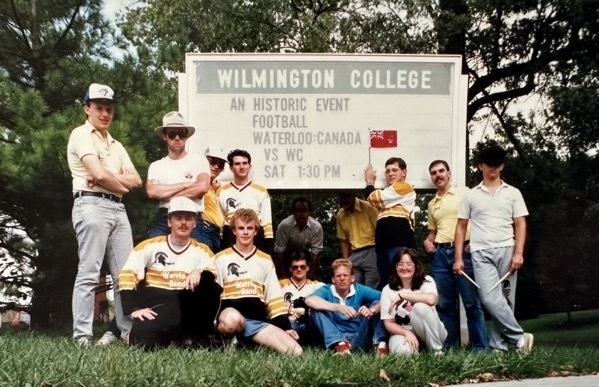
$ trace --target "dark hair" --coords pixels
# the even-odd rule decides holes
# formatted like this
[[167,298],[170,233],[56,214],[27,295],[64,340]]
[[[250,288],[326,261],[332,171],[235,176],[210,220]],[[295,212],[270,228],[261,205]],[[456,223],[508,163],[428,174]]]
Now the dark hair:
[[406,163],[402,158],[396,157],[390,157],[385,163],[385,167],[392,164],[396,164],[398,165],[400,169],[404,170],[407,168],[407,164]]
[[445,160],[435,160],[431,162],[428,169],[430,173],[430,171],[432,167],[438,164],[443,164],[447,171],[450,171],[450,168],[448,164]]
[[404,255],[409,255],[414,265],[415,270],[411,285],[411,290],[416,290],[420,288],[424,282],[426,273],[422,261],[418,257],[417,252],[413,249],[405,248],[399,250],[397,254],[393,258],[390,269],[389,286],[392,290],[400,290],[402,286],[401,280],[398,276],[396,266]]
[[289,265],[286,266],[290,266],[293,261],[304,260],[305,260],[307,265],[309,266],[310,264],[310,256],[311,256],[309,252],[303,249],[301,250],[295,250],[291,252],[289,260]]
[[491,145],[484,148],[479,152],[477,159],[479,164],[485,164],[492,167],[496,167],[504,163],[506,154],[506,152],[501,146],[497,145]]
[[247,158],[249,164],[251,165],[251,157],[250,153],[244,150],[239,149],[235,149],[230,152],[229,152],[227,156],[227,160],[231,166],[233,163],[233,159],[235,156],[239,156]]
[[300,197],[302,196],[294,198],[291,204],[291,211],[292,213],[295,212],[295,207],[297,203],[299,203],[304,202],[308,204],[308,209],[311,213],[312,209],[311,202],[305,197]]

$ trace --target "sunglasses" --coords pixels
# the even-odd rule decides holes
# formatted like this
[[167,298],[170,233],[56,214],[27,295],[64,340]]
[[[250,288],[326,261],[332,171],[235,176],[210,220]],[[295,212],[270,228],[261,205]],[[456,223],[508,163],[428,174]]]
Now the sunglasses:
[[215,158],[209,157],[208,160],[210,164],[210,165],[214,165],[218,167],[220,169],[224,169],[225,165],[225,161]]
[[291,268],[291,270],[304,270],[308,267],[305,265],[292,265]]
[[166,135],[169,139],[174,140],[178,135],[180,139],[186,139],[187,137],[187,131],[186,129],[184,130],[170,131],[166,132]]

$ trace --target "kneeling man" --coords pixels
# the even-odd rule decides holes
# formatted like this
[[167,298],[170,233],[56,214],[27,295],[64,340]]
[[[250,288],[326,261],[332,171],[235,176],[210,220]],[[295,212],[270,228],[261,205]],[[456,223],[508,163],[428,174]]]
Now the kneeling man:
[[190,339],[194,341],[200,340],[212,332],[213,322],[218,310],[222,288],[216,281],[216,272],[212,251],[205,245],[194,240],[190,236],[197,220],[197,206],[191,199],[184,197],[177,197],[170,200],[168,214],[168,225],[171,230],[170,234],[149,239],[135,246],[119,276],[119,281],[124,313],[133,317],[133,324],[129,336],[129,343],[143,348],[147,350],[172,344],[180,344]]

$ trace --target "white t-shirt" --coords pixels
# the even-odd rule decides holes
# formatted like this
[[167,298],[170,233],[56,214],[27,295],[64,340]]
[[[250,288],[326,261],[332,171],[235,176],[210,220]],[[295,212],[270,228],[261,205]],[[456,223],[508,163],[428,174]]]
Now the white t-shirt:
[[[160,184],[168,185],[186,182],[194,182],[201,173],[207,173],[210,177],[210,168],[207,160],[205,156],[195,153],[188,153],[183,158],[175,160],[167,156],[150,164],[147,180]],[[204,212],[204,203],[202,198],[194,198],[193,200],[198,207],[198,212]],[[159,207],[168,207],[168,201],[160,201]]]
[[[405,300],[390,313],[389,308],[392,303],[397,297],[399,290],[392,290],[387,284],[382,291],[380,305],[381,303],[381,320],[395,319],[402,326],[407,329],[412,329],[412,325],[409,317],[413,307],[411,303]],[[415,290],[407,289],[400,289],[404,293],[433,293],[437,295],[437,289],[433,278],[427,275],[425,276],[425,280],[419,289]]]

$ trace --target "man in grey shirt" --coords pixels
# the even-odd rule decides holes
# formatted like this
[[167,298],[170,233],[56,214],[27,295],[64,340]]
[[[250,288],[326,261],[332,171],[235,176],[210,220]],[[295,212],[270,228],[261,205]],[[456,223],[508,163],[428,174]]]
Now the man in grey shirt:
[[297,251],[304,250],[310,253],[311,262],[309,262],[310,270],[308,275],[312,280],[319,267],[319,255],[323,248],[323,230],[321,224],[310,215],[312,208],[311,203],[306,197],[297,197],[292,201],[291,208],[292,215],[284,219],[278,226],[276,234],[274,251],[275,264],[279,278],[284,278],[288,276],[284,269],[288,267],[290,262],[284,262],[283,257],[285,252]]

